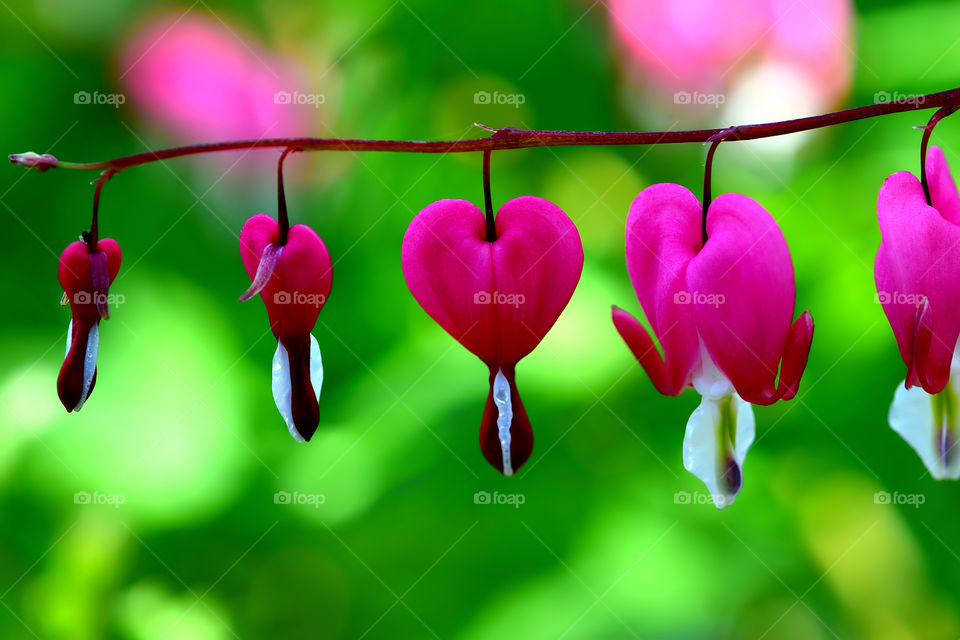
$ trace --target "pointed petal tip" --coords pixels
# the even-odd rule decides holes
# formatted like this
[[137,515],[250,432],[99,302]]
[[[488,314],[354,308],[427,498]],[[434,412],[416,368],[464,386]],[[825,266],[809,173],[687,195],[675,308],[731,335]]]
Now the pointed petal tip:
[[814,322],[809,310],[805,310],[791,326],[787,334],[780,365],[780,376],[775,391],[769,398],[751,397],[744,399],[757,404],[768,405],[780,400],[789,401],[797,395],[800,383],[808,361],[814,333]]
[[76,400],[65,395],[64,392],[58,389],[58,396],[60,400],[62,405],[68,414],[79,410],[82,405],[83,404],[76,401]]
[[285,348],[284,341],[279,339],[272,366],[272,390],[276,406],[287,426],[290,434],[297,442],[309,442],[317,430],[319,423],[319,398],[323,380],[322,360],[318,343],[312,334],[288,337],[290,349]]
[[505,471],[502,465],[499,461],[495,461],[485,456],[487,463],[503,477],[511,477],[515,476],[521,465],[515,467],[511,465],[509,472]]
[[312,430],[303,429],[307,435],[303,435],[300,430],[300,427],[294,426],[290,428],[290,433],[296,442],[301,443],[308,443],[311,439],[316,431],[316,427]]
[[737,497],[735,496],[728,496],[723,494],[711,495],[711,497],[714,505],[717,510],[722,510],[728,506],[732,505]]
[[612,320],[615,328],[632,354],[637,360],[657,390],[664,395],[675,396],[680,394],[684,388],[684,384],[678,384],[672,380],[665,361],[661,356],[648,332],[638,320],[630,313],[614,305],[612,312]]
[[239,302],[244,302],[250,299],[259,293],[268,283],[275,270],[280,258],[282,254],[283,246],[272,243],[265,245],[256,273],[250,286],[239,298]]
[[67,333],[67,347],[65,357],[58,376],[57,383],[58,396],[67,412],[78,412],[86,402],[95,387],[97,376],[97,358],[99,347],[99,329],[97,324],[93,324],[86,332],[82,328],[78,331],[77,342],[73,341],[73,321],[71,320]]

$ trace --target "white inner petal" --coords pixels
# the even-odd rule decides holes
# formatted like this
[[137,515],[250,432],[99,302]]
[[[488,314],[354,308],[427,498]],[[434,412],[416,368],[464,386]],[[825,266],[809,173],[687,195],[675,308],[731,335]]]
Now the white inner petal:
[[[90,330],[88,335],[86,351],[84,355],[83,376],[83,382],[82,393],[79,401],[73,411],[79,411],[85,402],[90,392],[92,384],[93,378],[96,372],[99,343],[99,331],[98,324],[94,324]],[[70,333],[72,336],[72,322],[71,320]],[[68,345],[71,343],[68,338]]]
[[702,367],[693,379],[694,386],[703,397],[701,403],[688,420],[683,445],[683,460],[685,468],[699,478],[707,488],[715,505],[720,509],[734,502],[742,483],[742,468],[747,452],[755,439],[755,422],[751,405],[737,395],[731,383],[718,369],[701,343]]
[[888,417],[890,426],[915,450],[931,474],[936,479],[960,479],[960,447],[958,443],[958,400],[960,396],[960,359],[955,352],[951,368],[950,379],[943,391],[935,395],[928,394],[919,385],[907,390],[903,382],[897,387]]
[[[282,343],[278,340],[278,346],[273,359],[272,372],[272,390],[277,408],[287,425],[291,435],[297,442],[303,442],[304,438],[299,433],[294,425],[292,413],[292,395],[289,356]],[[318,342],[311,333],[310,338],[311,345],[309,366],[311,383],[318,402],[323,378],[323,371],[321,355]]]
[[72,318],[68,325],[66,340],[66,348],[64,358],[69,354],[70,348],[72,345],[72,329],[73,323]]
[[713,361],[701,339],[700,348],[701,367],[693,376],[692,383],[697,392],[703,397],[718,400],[735,393],[733,386],[727,377],[721,372]]
[[509,383],[503,374],[499,369],[494,379],[493,392],[493,398],[498,410],[498,417],[497,421],[498,433],[501,449],[504,475],[508,476],[513,474],[510,449],[511,445],[511,438],[510,429],[513,415],[511,393]]

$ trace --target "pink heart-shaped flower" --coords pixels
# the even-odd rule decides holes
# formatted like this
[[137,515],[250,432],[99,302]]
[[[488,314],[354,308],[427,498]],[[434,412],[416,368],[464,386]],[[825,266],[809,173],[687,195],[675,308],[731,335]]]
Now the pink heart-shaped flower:
[[[515,386],[515,364],[533,350],[553,325],[575,291],[583,267],[583,249],[574,223],[552,202],[528,195],[504,203],[496,217],[497,240],[487,242],[484,212],[468,201],[451,199],[431,203],[416,216],[405,234],[402,250],[402,269],[408,286],[418,303],[438,324],[489,367],[491,388],[481,427],[481,449],[489,462],[507,475],[524,463],[532,451],[532,432]],[[509,412],[511,423],[498,425],[506,421],[505,412]],[[501,403],[494,396],[501,390]]]
[[244,266],[253,283],[240,299],[247,300],[258,293],[265,304],[271,329],[279,342],[272,369],[274,398],[292,436],[299,441],[309,441],[320,423],[318,402],[322,380],[322,366],[319,346],[311,333],[320,312],[330,294],[332,283],[332,263],[326,247],[314,230],[304,224],[290,227],[286,242],[281,244],[279,223],[263,213],[251,217],[245,224],[240,234],[240,251]]

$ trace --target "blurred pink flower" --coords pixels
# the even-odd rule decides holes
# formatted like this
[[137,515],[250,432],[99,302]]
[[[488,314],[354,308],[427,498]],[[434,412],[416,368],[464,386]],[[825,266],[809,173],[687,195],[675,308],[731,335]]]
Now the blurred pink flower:
[[849,0],[636,0],[611,0],[609,7],[611,27],[617,44],[623,54],[626,71],[636,83],[679,104],[698,104],[698,100],[734,91],[738,82],[759,77],[770,78],[764,70],[775,69],[774,76],[790,79],[781,87],[771,87],[763,81],[765,92],[787,93],[786,99],[799,97],[801,104],[826,109],[843,98],[851,76],[851,8]]
[[211,141],[225,139],[306,135],[310,130],[310,123],[317,119],[317,103],[296,103],[290,96],[319,96],[307,85],[305,72],[294,63],[279,58],[245,34],[214,19],[170,14],[151,19],[130,37],[120,53],[120,79],[134,106],[151,123],[179,142]]

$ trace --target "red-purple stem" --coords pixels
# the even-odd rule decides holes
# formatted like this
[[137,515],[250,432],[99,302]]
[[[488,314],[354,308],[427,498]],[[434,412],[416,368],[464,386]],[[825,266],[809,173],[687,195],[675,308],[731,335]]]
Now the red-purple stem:
[[99,205],[102,188],[104,183],[111,178],[115,171],[111,169],[106,169],[98,179],[94,181],[96,185],[94,195],[91,222],[89,232],[85,235],[89,253],[94,253],[98,251],[98,242],[99,238],[98,221]]
[[[138,165],[185,156],[222,151],[263,148],[296,148],[306,151],[374,151],[416,153],[454,153],[556,146],[617,145],[636,145],[705,142],[727,129],[654,132],[609,132],[525,130],[508,127],[495,130],[492,137],[454,141],[412,141],[316,138],[279,138],[229,141],[185,146],[141,153],[93,163],[76,163],[22,158],[23,154],[10,155],[11,162],[42,170],[56,167],[84,170],[112,170],[116,172]],[[778,122],[738,126],[724,141],[749,140],[772,137],[832,126],[853,121],[896,113],[960,105],[960,88],[894,101],[864,106],[825,114]]]
[[960,105],[953,104],[944,106],[937,110],[930,119],[925,127],[921,142],[920,153],[920,172],[921,182],[927,204],[932,206],[928,183],[926,168],[926,157],[929,140],[935,126],[945,117],[950,115],[955,112]]
[[495,221],[492,200],[490,177],[490,162],[492,151],[486,150],[483,154],[482,169],[486,227],[486,233],[485,240],[489,242],[493,242],[497,239]]
[[705,164],[704,179],[702,198],[701,235],[702,245],[706,244],[708,238],[707,229],[707,213],[712,200],[712,165],[715,152],[720,143],[728,139],[737,132],[738,127],[733,127],[721,131],[710,138],[707,142],[711,145],[708,151]]
[[283,176],[283,167],[284,161],[288,154],[301,150],[297,148],[289,147],[283,151],[278,162],[277,174],[278,188],[278,239],[277,244],[282,247],[287,243],[289,231],[289,222],[285,194]]

